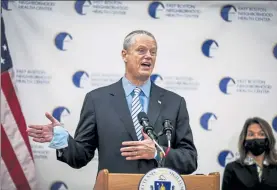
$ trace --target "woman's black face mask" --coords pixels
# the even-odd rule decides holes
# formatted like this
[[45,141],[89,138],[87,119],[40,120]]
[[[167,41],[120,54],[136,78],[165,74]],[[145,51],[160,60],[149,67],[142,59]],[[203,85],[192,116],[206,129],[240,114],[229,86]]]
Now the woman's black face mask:
[[265,152],[268,148],[268,142],[267,138],[262,139],[258,139],[257,138],[253,139],[245,140],[245,141],[244,145],[247,152],[250,151],[254,156],[258,156]]

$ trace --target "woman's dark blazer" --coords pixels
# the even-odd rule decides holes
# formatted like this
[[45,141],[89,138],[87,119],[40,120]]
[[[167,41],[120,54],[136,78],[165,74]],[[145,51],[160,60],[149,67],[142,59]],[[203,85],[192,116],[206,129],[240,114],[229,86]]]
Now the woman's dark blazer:
[[261,182],[258,176],[257,167],[255,164],[249,165],[242,165],[238,160],[227,164],[224,172],[222,184],[222,190],[277,190],[277,165],[265,165],[264,164],[261,178]]

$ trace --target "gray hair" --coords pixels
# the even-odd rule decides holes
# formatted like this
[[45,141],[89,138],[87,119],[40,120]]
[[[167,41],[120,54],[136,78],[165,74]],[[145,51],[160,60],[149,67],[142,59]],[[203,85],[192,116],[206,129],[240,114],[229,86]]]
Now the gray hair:
[[125,37],[123,45],[123,49],[128,50],[129,47],[130,49],[130,46],[134,43],[134,39],[136,38],[133,38],[137,35],[139,35],[143,34],[148,36],[154,39],[156,43],[156,40],[154,36],[154,35],[147,31],[143,30],[136,30],[134,31],[133,31],[130,33]]

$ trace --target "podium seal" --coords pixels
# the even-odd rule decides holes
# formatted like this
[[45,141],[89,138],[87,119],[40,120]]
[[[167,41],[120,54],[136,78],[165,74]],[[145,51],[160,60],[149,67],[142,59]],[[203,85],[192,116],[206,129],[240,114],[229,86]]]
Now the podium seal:
[[156,168],[151,170],[143,176],[139,183],[138,190],[186,190],[186,187],[183,179],[178,173],[171,169],[167,168]]

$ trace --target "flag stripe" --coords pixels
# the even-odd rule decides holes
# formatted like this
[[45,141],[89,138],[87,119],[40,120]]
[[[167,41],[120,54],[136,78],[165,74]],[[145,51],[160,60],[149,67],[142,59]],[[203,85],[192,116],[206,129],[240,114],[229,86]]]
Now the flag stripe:
[[1,150],[5,149],[6,150],[1,152],[3,153],[1,155],[6,166],[10,174],[17,189],[22,189],[27,190],[31,189],[23,171],[19,162],[18,161],[14,151],[6,133],[2,124],[1,127]]
[[[1,121],[3,129],[4,129],[8,139],[11,145],[12,151],[14,151],[14,155],[15,157],[21,166],[22,169],[28,182],[31,187],[36,186],[35,177],[35,168],[33,160],[31,156],[23,139],[22,135],[16,126],[16,122],[14,117],[13,116],[10,108],[5,96],[3,94],[1,90],[1,110],[5,110],[1,112]],[[8,164],[9,160],[7,160],[3,157],[4,161],[8,167]],[[6,151],[7,147],[4,146]]]
[[0,189],[3,190],[16,190],[16,186],[15,186],[13,181],[10,175],[5,163],[1,157],[1,164],[0,168],[1,166],[0,173],[1,178],[0,185],[1,183]]
[[1,82],[2,90],[6,98],[12,113],[14,117],[19,130],[21,134],[29,152],[33,160],[33,158],[32,151],[26,131],[27,127],[26,128],[26,123],[20,107],[19,101],[18,101],[14,87],[12,81],[10,77],[10,73],[8,72],[6,72],[1,74]]

